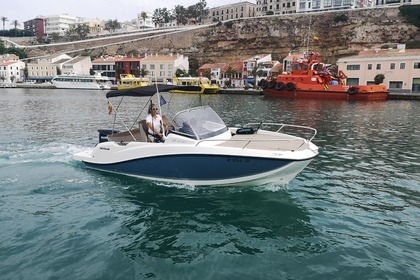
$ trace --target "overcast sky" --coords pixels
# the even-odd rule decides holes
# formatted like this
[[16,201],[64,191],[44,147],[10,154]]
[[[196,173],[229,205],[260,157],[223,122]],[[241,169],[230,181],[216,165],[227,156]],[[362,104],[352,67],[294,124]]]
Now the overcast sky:
[[[196,4],[199,0],[115,0],[1,0],[0,9],[0,17],[6,17],[9,21],[5,23],[5,29],[13,28],[10,23],[15,20],[22,24],[19,28],[23,28],[23,22],[34,18],[41,15],[45,16],[63,14],[67,14],[71,16],[89,18],[98,18],[106,20],[112,19],[116,19],[121,22],[136,18],[138,13],[145,11],[152,12],[158,8],[165,8],[172,9],[177,5],[181,5],[185,7]],[[238,3],[242,0],[207,0],[207,6],[211,8],[232,3]],[[0,29],[3,28],[1,20],[0,22]],[[256,2],[252,0],[248,2]]]

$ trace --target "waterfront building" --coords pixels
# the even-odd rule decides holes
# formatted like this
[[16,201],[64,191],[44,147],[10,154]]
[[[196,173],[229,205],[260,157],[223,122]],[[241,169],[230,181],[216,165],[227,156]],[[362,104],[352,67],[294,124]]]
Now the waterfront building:
[[14,83],[23,81],[25,77],[24,78],[24,73],[25,63],[20,60],[19,61],[19,57],[13,54],[5,54],[0,56],[0,84],[4,85],[5,84],[12,84]]
[[254,82],[254,78],[252,74],[253,69],[257,68],[262,71],[262,75],[258,77],[257,78],[257,82],[264,78],[266,79],[270,74],[271,69],[274,65],[278,63],[278,61],[273,63],[271,54],[258,54],[243,61],[243,79],[246,79],[248,84],[249,83],[253,84]]
[[84,75],[89,75],[91,71],[92,67],[92,62],[90,56],[78,56],[68,60],[61,64],[61,71],[63,75],[69,74]]
[[189,59],[181,54],[159,55],[160,54],[150,55],[146,54],[144,58],[141,61],[141,69],[147,70],[153,82],[164,83],[173,82],[173,78],[175,75],[177,69],[180,69],[188,73],[189,69]]
[[115,83],[117,79],[116,74],[116,61],[123,58],[122,56],[112,57],[114,56],[107,56],[103,57],[97,58],[92,61],[92,68],[95,72],[99,73],[103,76],[105,76],[109,78],[113,83]]
[[248,1],[241,2],[210,8],[208,18],[205,22],[209,23],[227,20],[239,19],[243,18],[256,17],[255,9],[256,11],[256,4],[252,3]]
[[28,79],[33,80],[39,82],[46,82],[50,81],[53,77],[57,75],[57,68],[61,70],[61,65],[72,58],[66,54],[58,54],[56,55],[52,55],[48,57],[36,59],[27,63]]
[[372,49],[360,51],[358,55],[341,58],[337,61],[338,69],[343,70],[347,77],[347,84],[352,85],[365,85],[374,83],[374,79],[377,74],[383,74],[385,78],[382,84],[386,85],[390,92],[399,93],[420,93],[420,49],[405,49],[405,45],[399,45],[397,49]]

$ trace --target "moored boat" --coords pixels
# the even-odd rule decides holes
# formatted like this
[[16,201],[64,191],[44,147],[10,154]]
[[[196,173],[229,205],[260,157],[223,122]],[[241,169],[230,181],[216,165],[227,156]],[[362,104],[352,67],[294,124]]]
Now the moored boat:
[[101,76],[99,72],[94,75],[78,75],[74,74],[62,75],[55,76],[51,81],[52,85],[56,88],[61,89],[96,89],[100,90],[105,89],[110,89],[112,84],[111,80],[105,76]]
[[220,86],[211,84],[210,80],[206,77],[174,77],[173,81],[175,85],[192,86],[197,86],[201,88],[199,91],[192,91],[174,90],[170,92],[174,93],[178,93],[209,94],[215,94],[219,91],[219,87]]
[[[222,185],[243,186],[257,186],[263,184],[286,184],[301,172],[318,154],[318,148],[312,141],[316,134],[316,130],[308,127],[278,123],[250,123],[240,128],[236,127],[228,127],[217,113],[207,105],[183,110],[175,114],[171,122],[167,123],[168,131],[163,132],[166,136],[164,142],[155,143],[149,141],[147,136],[148,130],[145,126],[145,120],[141,120],[137,112],[131,125],[125,124],[121,126],[129,130],[115,131],[115,119],[111,130],[100,130],[99,142],[94,148],[74,155],[74,159],[81,161],[89,168],[143,178],[148,180],[198,186],[218,186]],[[128,104],[132,104],[131,97],[152,96],[157,88],[157,100],[154,102],[161,112],[159,91],[184,90],[198,90],[192,88],[167,85],[156,85],[127,90],[111,91],[107,93],[108,100],[118,97],[130,99]],[[118,115],[117,108],[113,108],[114,113]],[[121,99],[118,103],[118,109],[122,103]]]
[[346,80],[347,76],[341,70],[335,76],[329,68],[330,65],[323,63],[319,54],[311,53],[301,59],[294,59],[291,63],[291,68],[290,72],[280,74],[275,78],[260,81],[260,85],[263,90],[264,95],[269,97],[288,98],[328,99],[337,100],[386,100],[389,93],[386,86],[374,84],[370,85],[347,85]]
[[132,74],[120,74],[120,77],[118,85],[118,90],[129,89],[141,87],[150,85],[150,83],[149,78],[139,77],[137,77]]

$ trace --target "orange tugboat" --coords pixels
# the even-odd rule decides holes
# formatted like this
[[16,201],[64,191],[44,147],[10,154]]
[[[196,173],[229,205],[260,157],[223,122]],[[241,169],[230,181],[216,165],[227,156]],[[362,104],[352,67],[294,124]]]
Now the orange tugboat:
[[333,75],[328,69],[330,65],[322,63],[320,55],[316,53],[311,53],[302,59],[294,59],[291,63],[291,71],[286,73],[279,74],[277,78],[261,80],[260,85],[263,90],[264,95],[269,97],[288,98],[324,99],[335,100],[386,100],[388,95],[388,91],[385,85],[346,85],[346,80],[347,76],[340,70],[337,75]]

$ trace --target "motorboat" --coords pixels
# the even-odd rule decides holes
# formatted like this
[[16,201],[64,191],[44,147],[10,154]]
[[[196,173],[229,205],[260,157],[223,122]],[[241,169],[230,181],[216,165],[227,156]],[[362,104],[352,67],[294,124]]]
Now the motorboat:
[[92,89],[107,90],[111,89],[112,84],[111,80],[107,77],[103,76],[99,73],[95,73],[94,75],[87,75],[67,74],[55,76],[51,81],[54,87],[60,89]]
[[320,54],[312,52],[301,57],[294,58],[290,64],[290,71],[284,72],[273,78],[269,78],[261,80],[259,85],[263,90],[263,94],[268,97],[286,98],[293,99],[311,99],[334,100],[367,101],[365,100],[386,100],[389,93],[386,86],[378,84],[360,85],[352,85],[346,84],[347,75],[341,70],[334,74],[330,64],[323,63]]
[[132,74],[120,74],[120,77],[118,85],[118,90],[129,89],[140,87],[147,86],[151,84],[149,80],[149,78],[143,77],[137,77]]
[[[318,154],[318,148],[312,141],[316,134],[316,129],[310,127],[277,123],[250,123],[240,127],[228,127],[217,113],[210,106],[200,106],[178,111],[167,125],[169,129],[165,131],[166,137],[165,141],[160,143],[148,142],[146,122],[137,116],[131,125],[125,124],[126,130],[120,131],[115,129],[115,123],[111,129],[99,130],[99,142],[94,148],[75,154],[74,159],[82,162],[89,168],[126,175],[134,176],[153,181],[198,186],[258,186],[264,184],[286,184],[301,172]],[[174,90],[188,90],[170,85],[156,85],[127,90],[109,91],[106,95],[110,103],[116,97],[124,98],[129,97],[151,96],[157,89],[158,101],[153,104],[161,105],[160,92]],[[114,109],[121,108],[121,102]],[[120,114],[115,112],[116,117]]]
[[175,76],[173,80],[173,81],[175,85],[194,86],[198,86],[200,90],[193,91],[181,90],[183,89],[172,90],[171,93],[176,93],[209,94],[215,94],[219,91],[219,86],[214,84],[211,84],[210,80],[206,77],[177,77]]

